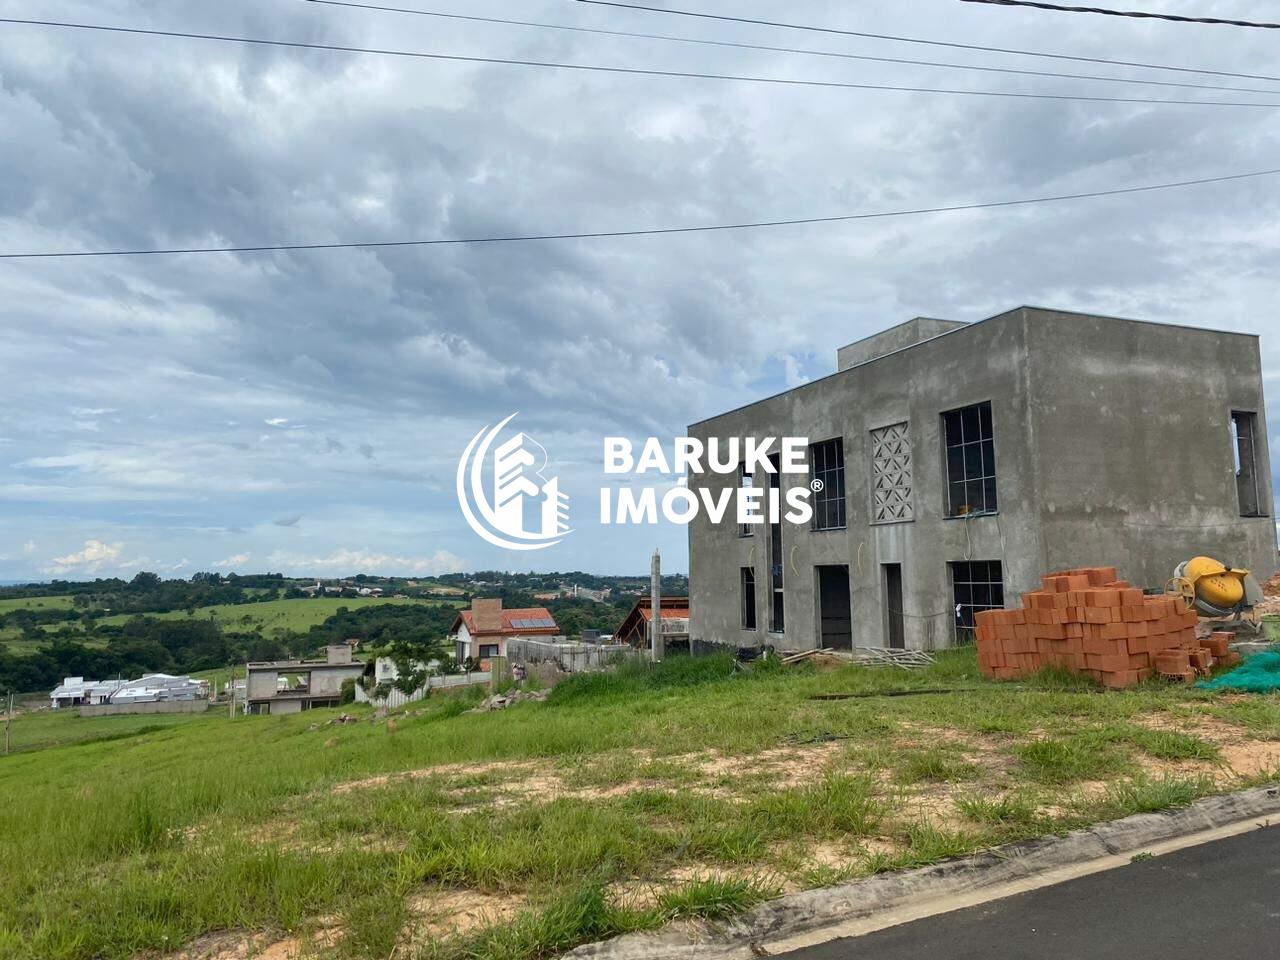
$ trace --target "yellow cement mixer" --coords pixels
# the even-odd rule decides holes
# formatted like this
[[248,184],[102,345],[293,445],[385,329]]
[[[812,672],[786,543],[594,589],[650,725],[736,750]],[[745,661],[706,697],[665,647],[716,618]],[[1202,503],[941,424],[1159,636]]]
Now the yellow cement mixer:
[[1197,556],[1178,564],[1173,576],[1166,584],[1166,593],[1179,596],[1203,618],[1257,619],[1251,615],[1254,606],[1264,597],[1261,588],[1248,570],[1230,567],[1214,558]]

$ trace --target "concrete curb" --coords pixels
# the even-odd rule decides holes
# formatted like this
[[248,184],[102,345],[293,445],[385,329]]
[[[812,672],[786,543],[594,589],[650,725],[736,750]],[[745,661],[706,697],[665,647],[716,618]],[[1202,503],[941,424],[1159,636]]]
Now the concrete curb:
[[1066,835],[1004,845],[963,858],[898,873],[883,874],[832,887],[810,890],[774,899],[727,924],[682,924],[652,933],[633,934],[576,948],[564,957],[579,960],[725,960],[768,955],[767,943],[791,939],[915,902],[947,897],[1006,884],[1085,862],[1119,854],[1138,852],[1152,844],[1222,827],[1255,817],[1280,814],[1280,786],[1272,785],[1205,799],[1179,810],[1131,816],[1121,820],[1098,824]]

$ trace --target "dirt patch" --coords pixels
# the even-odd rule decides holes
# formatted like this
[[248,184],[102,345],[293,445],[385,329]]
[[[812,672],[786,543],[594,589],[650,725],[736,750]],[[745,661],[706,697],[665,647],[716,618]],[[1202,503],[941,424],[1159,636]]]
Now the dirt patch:
[[1221,751],[1224,762],[1237,777],[1245,778],[1280,769],[1280,742],[1270,741],[1254,741],[1253,740],[1221,745]]
[[139,956],[138,960],[230,960],[304,960],[336,945],[343,934],[335,926],[327,925],[310,937],[294,936],[281,939],[267,934],[252,934],[245,931],[220,931],[203,936],[176,952],[165,954],[146,953]]
[[[643,778],[585,787],[569,786],[564,775],[547,761],[507,761],[475,764],[448,764],[391,774],[381,774],[342,783],[331,788],[338,795],[429,779],[438,781],[448,793],[460,799],[463,809],[499,808],[527,802],[545,802],[562,798],[594,800],[623,796],[642,790],[669,788],[670,784],[659,778]],[[659,759],[666,765],[687,766],[696,779],[716,781],[712,784],[682,783],[681,788],[731,800],[738,799],[730,781],[738,778],[765,779],[776,788],[796,787],[813,781],[823,774],[844,744],[834,741],[820,744],[784,746],[749,755],[726,755],[703,752]],[[468,802],[467,793],[476,788],[471,783],[449,784],[450,779],[470,779],[494,774],[494,782],[485,785],[490,794],[481,803]],[[627,754],[640,760],[657,759],[638,751]],[[608,756],[596,762],[606,764]]]
[[1234,779],[1248,778],[1280,768],[1280,742],[1256,739],[1245,736],[1242,728],[1217,718],[1202,714],[1189,717],[1164,714],[1149,714],[1134,718],[1136,722],[1149,729],[1180,732],[1198,737],[1217,746],[1222,758],[1221,764],[1210,761],[1162,761],[1143,757],[1142,764],[1145,770],[1159,774],[1206,773],[1214,777],[1216,783],[1225,784]]
[[502,896],[467,890],[430,890],[410,897],[407,904],[411,919],[404,930],[402,941],[407,947],[416,948],[434,940],[465,935],[494,924],[512,920],[527,903],[521,896],[509,895]]
[[705,778],[718,779],[765,775],[779,787],[793,787],[816,780],[825,772],[831,761],[844,745],[839,740],[817,744],[793,745],[775,748],[754,754],[729,756],[721,755],[695,755],[694,765]]
[[448,778],[458,776],[471,777],[499,772],[505,778],[521,776],[546,765],[531,761],[495,761],[497,762],[443,764],[414,770],[375,775],[334,785],[331,792],[338,795],[395,784],[433,778]]

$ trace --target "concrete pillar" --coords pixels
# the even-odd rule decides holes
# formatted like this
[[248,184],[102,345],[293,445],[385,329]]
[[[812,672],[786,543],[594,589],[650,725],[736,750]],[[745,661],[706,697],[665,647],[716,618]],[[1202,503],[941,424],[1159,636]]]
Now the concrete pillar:
[[664,644],[662,632],[661,599],[661,563],[659,550],[655,549],[651,563],[651,585],[650,589],[651,607],[650,635],[651,643],[651,657],[654,662],[662,661],[664,654]]

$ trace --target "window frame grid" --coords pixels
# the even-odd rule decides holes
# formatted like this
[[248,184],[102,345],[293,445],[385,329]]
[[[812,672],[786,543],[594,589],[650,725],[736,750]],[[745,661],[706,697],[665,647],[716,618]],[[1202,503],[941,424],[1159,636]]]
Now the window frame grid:
[[[974,625],[974,615],[983,610],[1004,609],[1003,561],[997,560],[949,561],[948,566],[952,590],[952,607],[953,637],[957,644],[969,642],[973,639]],[[983,565],[982,575],[985,579],[978,579],[977,565]],[[967,594],[967,600],[962,599],[962,586]],[[985,594],[985,600],[978,601],[978,597]],[[966,579],[959,578],[962,572],[967,575]]]
[[[747,471],[747,462],[739,462],[737,474],[739,490],[747,488],[754,488],[754,473]],[[737,523],[737,536],[742,539],[754,536],[754,529],[757,524],[747,523]],[[738,493],[739,498],[742,493]]]
[[[819,479],[823,481],[823,490],[812,492],[812,517],[809,530],[816,532],[847,530],[848,515],[845,453],[842,435],[812,442],[808,446],[810,480]],[[828,522],[833,508],[836,515],[834,523]],[[833,480],[836,490],[832,492]]]
[[[945,518],[952,519],[995,515],[999,509],[998,480],[994,436],[994,419],[991,401],[986,400],[945,411],[941,415],[942,426]],[[966,424],[966,416],[971,410],[976,421],[976,435],[972,440],[969,435],[971,426]],[[979,509],[960,509],[961,506],[970,507],[975,503],[970,493],[976,488],[982,502]],[[955,475],[952,460],[954,451],[958,451],[959,465],[959,480]],[[960,439],[955,443],[950,424],[954,417]],[[962,492],[963,501],[957,502],[955,493],[957,486]],[[972,463],[972,458],[976,458],[976,469]]]

